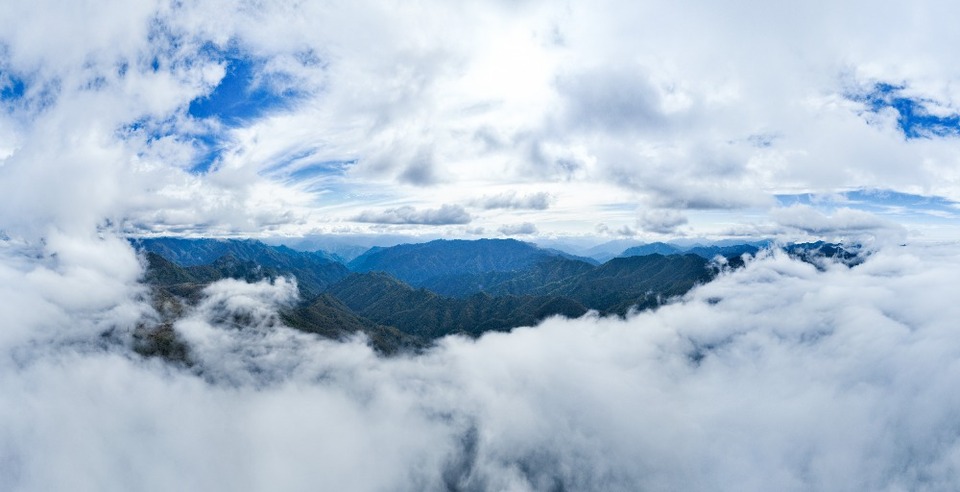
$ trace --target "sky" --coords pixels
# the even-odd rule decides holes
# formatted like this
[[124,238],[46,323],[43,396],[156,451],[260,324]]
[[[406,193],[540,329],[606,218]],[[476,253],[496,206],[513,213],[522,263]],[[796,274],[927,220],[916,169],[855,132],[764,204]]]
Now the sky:
[[[245,490],[505,490],[960,491],[960,345],[956,280],[960,274],[960,145],[960,44],[956,6],[948,2],[794,2],[590,2],[153,1],[6,0],[0,11],[0,491]],[[342,237],[368,245],[380,238],[424,237],[627,240],[776,237],[854,241],[871,246],[861,265],[811,265],[770,250],[655,310],[614,317],[559,318],[474,339],[451,335],[420,355],[378,356],[362,338],[338,342],[284,327],[277,311],[298,301],[295,280],[214,282],[172,327],[189,345],[195,364],[189,369],[132,352],[135,330],[161,322],[143,282],[144,262],[126,239],[139,234],[287,238]]]
[[960,192],[958,64],[950,1],[877,6],[861,2],[780,6],[759,2],[734,3],[489,1],[448,3],[227,1],[45,2],[8,2],[0,11],[0,188],[3,231],[10,237],[38,238],[58,219],[129,235],[276,236],[395,234],[430,237],[621,238],[819,236],[829,222],[833,240],[888,233],[893,225],[912,240],[956,239]]

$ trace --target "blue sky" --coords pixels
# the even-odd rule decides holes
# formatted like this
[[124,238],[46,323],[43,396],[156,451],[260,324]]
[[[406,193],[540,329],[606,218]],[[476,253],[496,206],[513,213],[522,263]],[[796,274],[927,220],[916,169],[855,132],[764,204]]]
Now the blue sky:
[[[776,6],[687,9],[667,3],[556,6],[546,3],[399,7],[261,4],[241,8],[162,2],[121,8],[100,4],[8,20],[0,40],[0,154],[8,198],[8,230],[33,228],[24,213],[113,225],[126,234],[179,232],[202,235],[299,236],[333,234],[394,234],[436,237],[580,237],[660,240],[678,237],[802,234],[797,218],[847,223],[833,216],[855,210],[864,224],[896,223],[914,237],[951,237],[960,197],[960,97],[954,92],[960,61],[950,49],[953,29],[924,9],[884,12],[874,25],[848,26],[838,20],[860,12],[854,4],[787,13]],[[43,188],[56,176],[102,190],[94,206],[83,205],[83,194],[61,187],[58,199],[36,200],[23,190]],[[66,35],[44,40],[31,35],[52,27]]]
[[799,205],[817,207],[826,209],[849,208],[907,220],[954,222],[960,220],[960,203],[942,197],[917,195],[889,190],[874,189],[866,190],[862,189],[828,194],[818,194],[810,193],[777,195],[778,203],[784,206]]
[[897,127],[906,139],[949,137],[960,137],[960,115],[951,108],[947,108],[947,112],[942,114],[933,113],[927,106],[937,102],[915,96],[910,96],[905,85],[896,85],[886,82],[877,82],[865,92],[859,94],[855,93],[848,96],[854,101],[864,103],[864,112],[875,114],[888,110],[895,112],[896,116]]

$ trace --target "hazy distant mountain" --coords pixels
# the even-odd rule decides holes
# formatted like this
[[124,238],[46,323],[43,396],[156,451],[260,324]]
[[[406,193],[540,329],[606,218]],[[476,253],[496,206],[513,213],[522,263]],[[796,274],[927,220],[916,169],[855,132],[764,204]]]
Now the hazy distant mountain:
[[723,246],[716,245],[706,246],[698,246],[692,247],[683,251],[685,253],[695,254],[702,257],[710,259],[719,256],[727,257],[740,256],[744,254],[756,254],[762,247],[755,244],[738,244]]
[[584,254],[602,263],[620,255],[626,249],[636,246],[641,245],[640,241],[633,239],[616,239],[596,245],[584,251]]
[[665,255],[678,254],[684,251],[682,248],[662,242],[655,242],[653,243],[645,244],[632,247],[625,250],[619,255],[620,257],[641,256],[655,254]]
[[[158,254],[170,261],[185,267],[208,265],[226,256],[240,262],[251,262],[276,274],[296,277],[302,297],[311,298],[319,294],[328,286],[345,277],[350,272],[344,265],[326,256],[307,252],[297,251],[284,246],[269,246],[256,240],[216,239],[147,238],[131,240],[136,248]],[[239,272],[228,276],[236,278],[243,278]]]
[[438,240],[416,244],[406,244],[385,248],[373,248],[349,263],[347,267],[356,272],[383,271],[414,286],[433,285],[443,284],[442,279],[451,279],[494,272],[508,272],[525,270],[540,262],[558,257],[575,258],[571,255],[554,250],[542,249],[533,244],[511,239],[482,239],[473,241],[463,240]]
[[[755,253],[760,249],[770,246],[771,242],[767,240],[755,241],[746,241],[730,239],[721,240],[688,239],[668,242],[638,243],[632,240],[618,240],[605,243],[596,247],[596,252],[592,252],[589,256],[605,261],[615,257],[642,256],[652,254],[660,254],[664,255],[692,253],[710,259],[719,256],[727,257],[738,256],[745,253]],[[630,247],[622,247],[614,252],[609,252],[612,247],[633,243]]]
[[373,247],[386,247],[422,241],[416,236],[386,234],[368,235],[336,234],[338,235],[311,235],[297,238],[285,237],[278,237],[266,238],[261,241],[272,246],[285,245],[297,251],[310,252],[322,252],[331,257],[340,258],[345,263],[352,260]]

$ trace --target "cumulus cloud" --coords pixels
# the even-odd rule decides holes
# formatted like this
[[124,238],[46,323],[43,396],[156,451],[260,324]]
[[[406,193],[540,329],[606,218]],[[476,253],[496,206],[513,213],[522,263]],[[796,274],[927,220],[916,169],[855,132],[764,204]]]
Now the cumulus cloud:
[[687,224],[688,220],[687,217],[678,211],[666,209],[651,209],[643,211],[638,221],[638,226],[647,232],[663,234],[670,234],[676,232],[677,227]]
[[607,224],[601,223],[595,227],[596,232],[600,234],[606,235],[610,234],[618,236],[631,237],[637,235],[638,231],[628,225],[624,225],[616,229],[612,229]]
[[771,216],[780,226],[812,235],[824,237],[847,237],[855,240],[870,237],[890,238],[894,240],[902,240],[905,233],[903,227],[893,222],[886,220],[868,212],[847,208],[840,208],[828,215],[808,205],[794,205],[776,209],[771,212]]
[[517,235],[527,235],[536,234],[538,231],[537,227],[533,223],[526,222],[518,224],[509,224],[501,226],[498,230],[502,235],[510,236]]
[[486,196],[473,200],[470,204],[486,209],[521,209],[544,210],[548,209],[552,201],[553,197],[547,192],[540,192],[523,195],[519,195],[513,191],[509,191],[498,194]]
[[[953,333],[960,309],[949,297],[930,294],[949,290],[960,273],[960,255],[956,246],[883,249],[852,269],[838,264],[821,270],[778,253],[766,255],[658,310],[617,318],[550,319],[536,327],[489,334],[476,341],[451,336],[423,355],[380,359],[360,340],[339,343],[296,332],[278,324],[273,306],[288,302],[296,288],[286,282],[246,284],[228,280],[214,285],[175,327],[192,346],[193,367],[177,368],[132,356],[122,343],[99,332],[134,323],[140,313],[126,293],[95,288],[104,278],[71,267],[82,256],[107,258],[106,250],[62,246],[73,255],[40,267],[31,257],[5,255],[0,275],[4,313],[20,313],[1,341],[0,402],[0,486],[7,490],[91,489],[104,490],[163,490],[195,486],[217,490],[309,489],[318,486],[351,490],[542,489],[613,490],[955,490],[960,438],[955,429],[960,400],[953,390],[960,345]],[[72,288],[53,288],[48,276],[73,280]],[[11,274],[16,257],[33,276]],[[116,244],[123,257],[133,258],[121,241]],[[25,300],[39,309],[20,310]]]
[[470,223],[473,217],[460,205],[445,204],[436,209],[425,209],[419,210],[410,206],[405,206],[377,211],[364,211],[352,219],[358,222],[363,222],[383,224],[408,224],[431,225],[464,224]]

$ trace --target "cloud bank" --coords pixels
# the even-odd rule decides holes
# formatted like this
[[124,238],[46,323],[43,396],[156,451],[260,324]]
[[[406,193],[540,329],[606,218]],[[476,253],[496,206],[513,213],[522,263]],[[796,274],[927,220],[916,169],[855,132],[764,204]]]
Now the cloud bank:
[[406,206],[378,211],[364,211],[355,217],[354,221],[381,224],[408,224],[431,225],[464,224],[470,223],[472,219],[469,213],[460,205],[443,204],[440,208],[419,210],[410,206]]
[[[0,271],[8,327],[0,341],[0,489],[164,490],[190,488],[217,490],[557,490],[943,490],[956,488],[960,455],[960,397],[952,390],[960,369],[960,343],[954,333],[960,307],[946,295],[960,271],[956,247],[907,247],[881,250],[856,267],[830,266],[822,270],[778,254],[768,255],[691,292],[683,301],[624,318],[549,319],[539,326],[469,340],[450,336],[425,355],[377,358],[361,340],[334,343],[282,327],[273,312],[296,291],[288,282],[249,284],[227,280],[207,288],[205,299],[174,326],[191,346],[192,368],[178,368],[130,354],[122,333],[149,315],[132,286],[104,281],[103,244],[63,246],[65,254],[40,265],[24,260],[16,273],[8,260]],[[111,255],[128,258],[110,278],[136,278],[136,260],[120,241]],[[82,271],[72,261],[81,259],[96,266]]]

